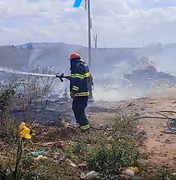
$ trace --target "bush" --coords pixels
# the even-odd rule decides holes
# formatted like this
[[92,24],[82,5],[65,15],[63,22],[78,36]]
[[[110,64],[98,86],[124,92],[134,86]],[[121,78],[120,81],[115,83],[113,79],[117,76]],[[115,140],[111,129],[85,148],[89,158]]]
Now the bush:
[[[28,110],[32,109],[35,113],[44,109],[47,105],[47,98],[52,94],[55,83],[55,78],[51,77],[33,76],[24,76],[26,77],[21,76],[17,78],[18,77],[13,76],[13,77],[9,82],[5,82],[1,84],[0,91],[0,123],[1,127],[0,132],[0,137],[3,138],[10,140],[16,137],[16,127],[18,126],[18,122],[14,120],[11,116],[12,112],[22,112],[24,116],[24,120],[27,119],[26,114]],[[33,70],[34,73],[45,74],[55,74],[52,68],[53,67],[46,68],[40,71],[39,67],[38,67]],[[22,92],[19,91],[22,90]]]
[[139,133],[136,120],[134,122],[132,117],[124,116],[117,116],[113,118],[113,122],[112,129],[109,131],[105,130],[92,132],[89,136],[84,135],[80,136],[75,140],[75,144],[70,147],[68,153],[69,151],[69,157],[75,161],[79,156],[78,161],[86,161],[90,170],[94,170],[100,174],[101,178],[110,177],[114,177],[121,173],[123,168],[126,168],[130,166],[139,167],[141,158],[143,157],[140,151],[140,143],[138,143],[139,138],[136,138]]
[[139,167],[141,155],[138,149],[133,142],[129,142],[125,140],[113,140],[110,145],[107,140],[103,139],[96,146],[96,147],[91,149],[87,155],[87,161],[89,165],[90,169],[93,169],[98,172],[104,176],[109,176],[116,175],[121,172],[122,168],[125,167],[131,166],[135,166]]

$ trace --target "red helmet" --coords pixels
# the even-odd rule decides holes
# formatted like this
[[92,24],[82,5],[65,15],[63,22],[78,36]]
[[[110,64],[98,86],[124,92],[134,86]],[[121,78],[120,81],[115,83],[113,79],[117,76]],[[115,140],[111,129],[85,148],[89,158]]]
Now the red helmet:
[[68,60],[71,60],[77,58],[81,58],[79,53],[72,53],[69,58]]

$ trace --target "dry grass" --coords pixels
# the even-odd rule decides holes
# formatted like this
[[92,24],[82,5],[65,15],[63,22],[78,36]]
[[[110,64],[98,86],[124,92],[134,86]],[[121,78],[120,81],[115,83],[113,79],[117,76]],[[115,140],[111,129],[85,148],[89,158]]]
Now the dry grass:
[[[94,170],[100,174],[101,179],[109,177],[117,178],[121,177],[122,170],[130,166],[136,166],[140,167],[140,159],[142,158],[141,153],[139,149],[139,145],[136,137],[141,133],[136,129],[136,124],[131,124],[128,122],[133,120],[129,117],[114,117],[114,123],[113,128],[108,130],[94,130],[88,135],[82,134],[78,130],[70,128],[69,127],[65,129],[60,127],[46,126],[41,124],[30,124],[33,128],[33,132],[36,134],[32,141],[25,148],[25,153],[23,159],[23,166],[24,170],[28,169],[31,174],[37,175],[39,180],[53,180],[78,179],[80,175],[82,170],[78,165],[83,162],[87,164],[87,170]],[[35,150],[41,150],[44,148],[48,153],[39,159],[29,154]],[[72,167],[66,159],[70,160],[78,166]],[[14,153],[10,152],[5,155],[12,158]],[[126,131],[126,123],[130,126],[134,127],[129,127],[131,131]],[[64,156],[64,160],[60,160],[61,156]],[[7,159],[2,160],[7,163]],[[6,147],[6,143],[4,143],[4,148]]]
[[[124,175],[124,170],[130,166],[138,166],[139,172],[135,175],[138,177],[142,177],[147,180],[147,176],[150,175],[150,179],[155,180],[174,180],[175,176],[171,175],[168,170],[159,171],[156,166],[154,171],[152,171],[150,165],[145,167],[142,160],[146,158],[143,148],[143,143],[146,138],[146,133],[138,127],[138,122],[133,120],[133,117],[129,116],[116,116],[112,119],[107,119],[107,122],[112,122],[112,124],[105,126],[100,130],[92,129],[89,135],[83,134],[76,128],[63,125],[65,124],[60,124],[60,126],[50,126],[38,123],[31,123],[30,125],[32,128],[34,135],[33,139],[24,147],[24,153],[22,157],[22,168],[23,172],[31,174],[31,179],[34,175],[37,180],[75,180],[80,179],[81,172],[95,170],[99,175],[99,179],[120,179],[130,179],[130,177]],[[16,140],[19,122],[14,121],[8,114],[9,107],[10,103],[8,103],[4,113],[1,117],[0,142],[0,159],[1,165],[0,170],[6,170],[13,166],[16,153]],[[36,157],[30,153],[34,151],[39,151],[43,150],[47,153]],[[4,100],[13,101],[13,96]],[[156,173],[151,177],[152,172]]]

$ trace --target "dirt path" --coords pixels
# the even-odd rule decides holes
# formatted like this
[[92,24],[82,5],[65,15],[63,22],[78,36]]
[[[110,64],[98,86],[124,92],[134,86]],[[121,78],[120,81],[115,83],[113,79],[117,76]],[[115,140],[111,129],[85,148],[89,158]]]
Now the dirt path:
[[[162,130],[167,129],[167,125],[166,122],[167,120],[160,119],[156,118],[158,119],[142,119],[139,121],[142,126],[147,133],[147,140],[145,145],[148,153],[149,153],[148,161],[153,163],[153,164],[158,166],[158,164],[163,165],[167,167],[176,163],[176,150],[175,152],[176,146],[176,134],[170,134],[161,132]],[[146,104],[147,108],[154,112],[159,111],[168,111],[166,110],[172,111],[176,111],[176,106],[175,102],[176,98],[176,92],[171,90],[168,92],[160,93],[150,97],[149,102],[153,102],[153,104],[151,103]],[[172,113],[163,113],[169,117],[171,117],[176,118],[176,114]]]
[[[169,134],[160,132],[168,127],[166,123],[167,119],[153,118],[143,118],[139,120],[139,123],[144,129],[147,133],[147,139],[145,143],[146,152],[148,153],[148,157],[147,162],[153,163],[154,167],[159,164],[168,167],[176,163],[176,134]],[[162,91],[152,95],[148,98],[135,99],[127,101],[122,101],[113,105],[113,109],[117,112],[109,113],[90,113],[91,121],[95,124],[105,124],[110,122],[107,122],[107,117],[112,117],[116,114],[131,114],[143,116],[162,116],[155,113],[158,111],[167,110],[176,111],[176,89],[172,90]],[[176,114],[170,113],[165,113],[167,116],[176,118]]]

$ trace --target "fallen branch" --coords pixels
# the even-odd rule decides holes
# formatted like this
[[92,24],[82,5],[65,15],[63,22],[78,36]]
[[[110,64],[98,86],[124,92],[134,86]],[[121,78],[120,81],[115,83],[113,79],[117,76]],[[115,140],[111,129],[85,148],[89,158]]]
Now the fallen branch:
[[160,132],[168,134],[176,134],[176,132],[172,131],[168,131],[168,129],[164,129],[166,130],[161,130]]
[[155,113],[163,116],[169,119],[171,119],[166,115],[161,113],[161,112],[157,112]]
[[162,112],[175,113],[176,115],[176,111],[171,111],[167,110],[169,111],[165,110],[167,111],[159,111]]
[[137,120],[147,118],[149,118],[152,119],[150,118],[155,119],[174,119],[172,118],[166,117],[152,116],[143,116],[139,117],[133,118],[133,120]]
[[[161,112],[165,112],[176,113],[175,111],[162,111],[158,112],[155,112],[155,113],[163,116],[165,117],[155,116],[143,116],[134,118],[133,120],[138,120],[144,118],[160,119],[167,119],[166,125],[167,123],[168,129],[166,130],[161,130],[160,132],[165,133],[172,134],[176,134],[176,128],[172,128],[171,125],[171,124],[173,121],[176,122],[176,118],[172,118],[167,116],[167,115],[161,113]],[[171,132],[167,131],[167,130],[171,130],[169,131]]]

